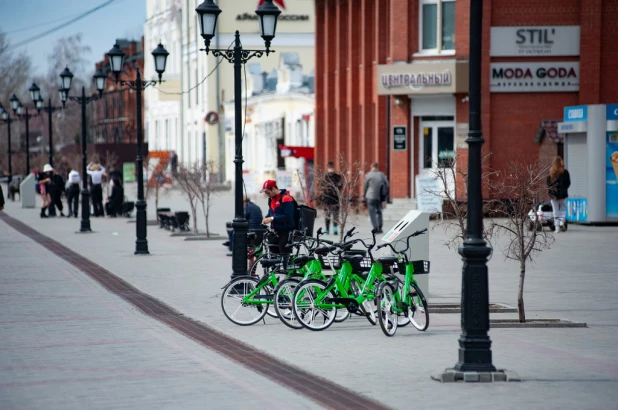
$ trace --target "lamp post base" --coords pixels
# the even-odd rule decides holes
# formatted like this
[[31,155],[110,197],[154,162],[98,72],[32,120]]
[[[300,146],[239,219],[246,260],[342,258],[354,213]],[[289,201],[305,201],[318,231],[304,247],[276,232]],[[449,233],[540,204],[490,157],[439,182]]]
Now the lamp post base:
[[80,232],[91,232],[90,219],[90,192],[86,189],[82,189],[81,195],[82,197],[82,217],[80,227]]
[[462,371],[455,369],[446,369],[444,372],[438,373],[431,376],[433,380],[443,383],[470,382],[490,383],[493,382],[518,382],[522,380],[517,373],[504,370],[497,370],[485,372],[478,371]]
[[136,202],[136,244],[135,255],[149,255],[147,236],[147,228],[146,226],[147,222],[146,209],[147,205],[143,199]]
[[[243,217],[233,219],[232,227],[234,231],[233,234],[233,272],[230,279],[234,279],[238,277],[247,275],[247,243],[248,221]],[[242,198],[236,198],[237,201],[242,201]]]

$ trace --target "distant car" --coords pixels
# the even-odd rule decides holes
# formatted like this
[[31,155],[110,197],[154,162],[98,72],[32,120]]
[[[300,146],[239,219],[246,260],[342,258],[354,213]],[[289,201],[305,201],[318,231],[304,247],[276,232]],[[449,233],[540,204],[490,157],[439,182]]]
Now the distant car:
[[[553,209],[550,201],[545,201],[536,205],[534,210],[533,208],[528,214],[529,219],[526,224],[527,229],[531,230],[535,229],[540,230],[545,226],[549,227],[552,231],[555,230],[553,211]],[[563,230],[566,231],[568,227],[568,221],[565,220],[564,223]]]

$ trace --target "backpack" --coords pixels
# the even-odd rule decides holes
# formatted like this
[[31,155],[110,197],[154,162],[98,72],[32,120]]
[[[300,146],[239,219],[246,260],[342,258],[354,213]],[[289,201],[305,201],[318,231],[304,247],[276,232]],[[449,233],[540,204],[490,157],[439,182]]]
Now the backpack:
[[294,218],[293,216],[294,224],[294,229],[300,229],[301,223],[301,215],[300,208],[298,204],[294,198],[289,194],[286,193],[285,196],[289,196],[291,198],[294,205]]

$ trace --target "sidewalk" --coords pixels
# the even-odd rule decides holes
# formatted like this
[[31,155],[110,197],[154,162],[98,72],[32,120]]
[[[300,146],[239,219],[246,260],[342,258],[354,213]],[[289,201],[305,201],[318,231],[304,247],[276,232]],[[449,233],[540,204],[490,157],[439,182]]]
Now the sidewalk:
[[[219,241],[185,242],[155,227],[149,227],[148,236],[151,256],[134,257],[135,226],[124,219],[92,219],[94,234],[82,235],[73,233],[79,228],[79,219],[39,220],[37,211],[21,209],[8,202],[6,212],[112,272],[146,293],[166,303],[186,315],[286,361],[395,408],[440,408],[606,408],[613,407],[618,397],[618,348],[615,342],[618,338],[618,282],[615,277],[617,259],[614,244],[618,242],[618,229],[570,225],[568,233],[558,236],[555,246],[541,255],[528,274],[525,293],[528,318],[555,318],[588,322],[589,329],[491,329],[494,363],[497,367],[517,372],[526,382],[488,385],[443,385],[429,379],[429,375],[456,364],[460,328],[458,314],[431,315],[430,328],[424,334],[409,327],[400,329],[394,338],[386,338],[378,328],[359,318],[335,325],[323,332],[294,331],[285,327],[275,319],[266,318],[266,323],[241,328],[227,321],[220,310],[220,288],[230,279],[231,263]],[[432,262],[430,281],[430,301],[435,302],[458,301],[461,282],[461,260],[455,251],[449,250],[439,243],[444,234],[437,230],[431,232],[430,258]],[[490,302],[515,305],[518,270],[516,264],[505,261],[497,248],[490,264]],[[229,201],[218,197],[218,205],[213,206],[213,220],[223,228],[225,221],[231,219]],[[359,225],[363,232],[368,232],[368,223],[361,219]]]

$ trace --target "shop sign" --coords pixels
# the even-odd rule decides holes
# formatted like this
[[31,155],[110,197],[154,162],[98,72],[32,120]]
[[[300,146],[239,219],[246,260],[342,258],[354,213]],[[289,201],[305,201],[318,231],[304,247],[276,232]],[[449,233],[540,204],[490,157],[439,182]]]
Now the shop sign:
[[609,120],[618,120],[618,104],[610,104],[606,105],[606,119]]
[[392,136],[393,144],[393,151],[407,151],[407,126],[393,126],[393,132]]
[[434,177],[425,177],[417,176],[417,210],[430,213],[442,213],[442,204],[443,200],[441,193],[444,189],[439,179]]
[[587,121],[578,121],[576,122],[559,122],[557,125],[557,133],[562,134],[583,132],[587,131]]
[[490,56],[580,56],[580,26],[514,26],[512,27],[491,27],[490,50]]
[[587,119],[587,106],[583,105],[582,106],[578,106],[564,107],[564,122],[584,121],[588,120]]
[[382,74],[381,80],[382,84],[385,88],[398,87],[414,87],[450,85],[452,80],[452,75],[450,70],[445,70],[442,72],[408,73]]
[[492,63],[490,66],[490,92],[570,92],[579,90],[579,62],[545,62],[543,63]]

